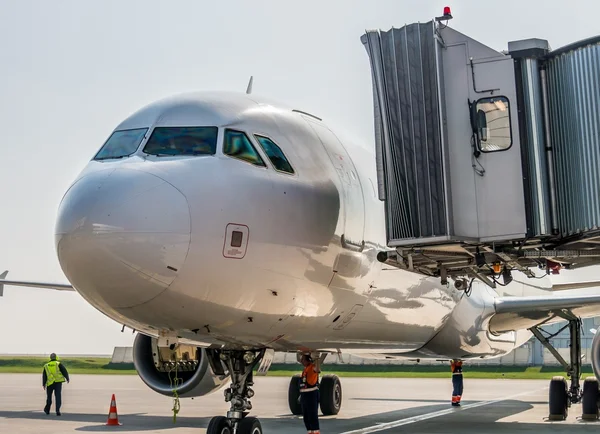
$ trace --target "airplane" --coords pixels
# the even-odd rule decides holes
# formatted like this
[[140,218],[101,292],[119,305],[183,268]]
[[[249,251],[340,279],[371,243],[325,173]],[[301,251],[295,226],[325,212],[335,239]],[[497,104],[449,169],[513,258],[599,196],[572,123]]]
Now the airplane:
[[[428,359],[476,359],[504,356],[527,341],[539,326],[567,319],[579,339],[580,318],[600,315],[600,296],[594,283],[558,293],[544,275],[534,285],[515,272],[513,281],[499,291],[474,279],[467,290],[381,262],[377,255],[386,249],[384,211],[375,191],[376,174],[372,149],[340,139],[319,117],[251,94],[227,92],[200,92],[172,96],[144,107],[120,123],[69,188],[61,201],[55,229],[57,257],[70,285],[8,280],[4,272],[0,285],[29,286],[76,292],[104,315],[138,332],[134,344],[134,366],[146,385],[160,394],[196,398],[218,390],[231,382],[224,395],[232,407],[226,416],[212,418],[207,433],[261,433],[260,420],[250,416],[254,368],[265,374],[275,351],[311,354],[321,363],[328,354],[357,354],[364,357]],[[343,399],[340,378],[325,374],[320,381],[321,411],[328,416],[339,413]],[[568,392],[579,393],[580,345],[569,366],[575,388],[567,391],[564,381],[552,380],[551,406],[566,416]],[[290,411],[299,415],[297,375],[289,381]],[[597,381],[585,381],[583,397],[598,396]],[[168,375],[176,369],[181,382],[172,388]],[[598,338],[594,339],[594,368],[597,376]]]
[[[210,420],[207,434],[262,434],[261,420],[251,415],[254,375],[267,375],[275,351],[311,355],[320,369],[327,357],[348,354],[384,359],[487,359],[505,356],[535,336],[563,364],[571,384],[561,376],[550,381],[549,416],[564,421],[572,404],[581,402],[584,418],[599,418],[600,333],[595,333],[592,346],[593,376],[581,383],[581,319],[600,315],[600,282],[553,284],[548,274],[558,272],[559,263],[533,259],[540,271],[506,255],[503,269],[485,258],[503,254],[472,245],[443,245],[411,250],[406,255],[388,245],[386,208],[379,195],[376,149],[347,138],[316,115],[252,93],[253,77],[244,93],[207,91],[174,95],[144,106],[117,125],[65,193],[60,203],[55,228],[56,255],[69,284],[8,280],[6,271],[0,275],[0,297],[5,285],[75,291],[101,313],[136,332],[133,348],[134,367],[147,387],[164,396],[199,397],[223,389],[231,410]],[[342,385],[337,375],[320,376],[320,411],[325,415],[338,415],[342,406]],[[539,327],[567,320],[571,338],[570,362],[565,361]],[[468,256],[468,277],[429,267],[439,259],[448,265],[456,255]],[[299,375],[291,377],[288,392],[290,412],[298,416],[302,411],[299,401]],[[451,35],[448,26],[436,29],[436,36]],[[582,255],[579,266],[594,262]],[[441,19],[452,18],[448,7]],[[423,258],[430,264],[415,264]],[[515,265],[508,273],[506,263]]]

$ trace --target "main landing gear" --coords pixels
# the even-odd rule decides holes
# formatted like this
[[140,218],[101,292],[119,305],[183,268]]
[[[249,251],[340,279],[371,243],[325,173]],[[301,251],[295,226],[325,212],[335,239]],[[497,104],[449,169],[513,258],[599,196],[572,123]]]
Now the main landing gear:
[[[572,317],[566,326],[553,335],[544,336],[538,326],[529,329],[541,343],[549,350],[565,369],[572,384],[568,388],[566,378],[559,376],[555,377],[550,381],[549,398],[549,420],[565,420],[568,415],[568,409],[573,404],[582,402],[582,419],[595,420],[599,417],[598,402],[600,395],[600,391],[597,379],[589,376],[584,382],[582,391],[580,386],[582,360],[581,353],[581,330],[582,324],[579,318]],[[549,340],[568,327],[570,332],[570,363],[568,364],[560,354],[552,345]]]
[[[231,386],[224,391],[226,402],[231,402],[231,406],[226,416],[217,416],[211,419],[207,429],[207,434],[263,434],[261,423],[258,418],[247,416],[252,407],[250,400],[254,395],[254,391],[250,388],[253,384],[253,370],[263,357],[266,349],[250,351],[228,350],[208,350],[210,363],[214,373],[218,375],[224,375],[228,373],[231,378]],[[227,368],[227,373],[224,368],[223,363]]]
[[[341,409],[342,403],[342,389],[341,382],[338,376],[334,375],[323,375],[320,380],[319,389],[320,407],[321,411],[324,416],[337,415]],[[295,415],[303,415],[300,399],[300,392],[299,388],[301,380],[301,374],[296,374],[290,380],[288,392],[288,402],[291,413]],[[315,358],[317,367],[319,370],[324,357]]]

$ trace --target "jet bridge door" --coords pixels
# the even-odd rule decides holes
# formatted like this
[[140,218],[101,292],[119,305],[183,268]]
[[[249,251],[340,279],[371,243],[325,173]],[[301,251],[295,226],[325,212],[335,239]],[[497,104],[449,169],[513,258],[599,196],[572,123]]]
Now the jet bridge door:
[[[472,239],[484,242],[524,238],[527,231],[526,223],[521,152],[518,130],[518,111],[513,60],[473,41],[466,41],[453,34],[446,33],[446,48],[442,51],[445,104],[445,115],[448,150],[448,172],[451,195],[452,234],[455,239],[465,240]],[[468,100],[472,103],[473,116],[483,116],[485,128],[481,128],[481,143],[477,146],[472,128]]]

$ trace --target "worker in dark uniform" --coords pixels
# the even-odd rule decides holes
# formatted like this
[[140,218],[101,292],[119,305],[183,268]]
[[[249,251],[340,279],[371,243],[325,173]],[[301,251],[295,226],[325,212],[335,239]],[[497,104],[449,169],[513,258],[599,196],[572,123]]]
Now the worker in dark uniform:
[[43,366],[43,387],[46,391],[47,395],[46,405],[44,411],[48,416],[52,403],[52,394],[54,393],[56,401],[55,407],[57,416],[61,415],[60,409],[62,402],[62,385],[66,380],[67,384],[70,381],[68,372],[66,368],[58,359],[57,354],[53,353],[50,356],[50,361]]
[[308,433],[320,434],[318,415],[319,399],[319,390],[318,386],[319,378],[319,373],[312,359],[309,355],[305,355],[300,359],[304,367],[300,384],[300,396],[304,423]]
[[453,387],[452,400],[452,406],[460,406],[461,399],[463,391],[463,386],[462,361],[454,358],[451,362],[452,380]]

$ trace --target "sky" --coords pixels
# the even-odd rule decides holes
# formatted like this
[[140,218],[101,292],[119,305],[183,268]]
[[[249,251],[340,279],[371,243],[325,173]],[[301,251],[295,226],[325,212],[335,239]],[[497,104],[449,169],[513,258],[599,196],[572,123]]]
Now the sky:
[[[422,0],[306,0],[299,2],[272,0],[207,1],[109,0],[0,1],[0,201],[0,271],[7,270],[11,279],[68,283],[58,263],[54,243],[54,226],[57,209],[64,192],[121,120],[148,103],[173,94],[199,90],[245,90],[250,76],[254,75],[253,92],[310,112],[373,147],[373,115],[371,77],[367,54],[359,39],[366,29],[387,29],[440,16],[446,2]],[[88,305],[78,294],[26,288],[8,287],[0,301],[0,353],[25,354],[111,354],[114,347],[132,345],[132,331],[120,332],[122,327]],[[508,41],[534,37],[548,39],[553,49],[597,34],[600,4],[597,0],[484,2],[480,0],[459,0],[449,3],[455,18],[449,25],[495,49],[506,50]]]

